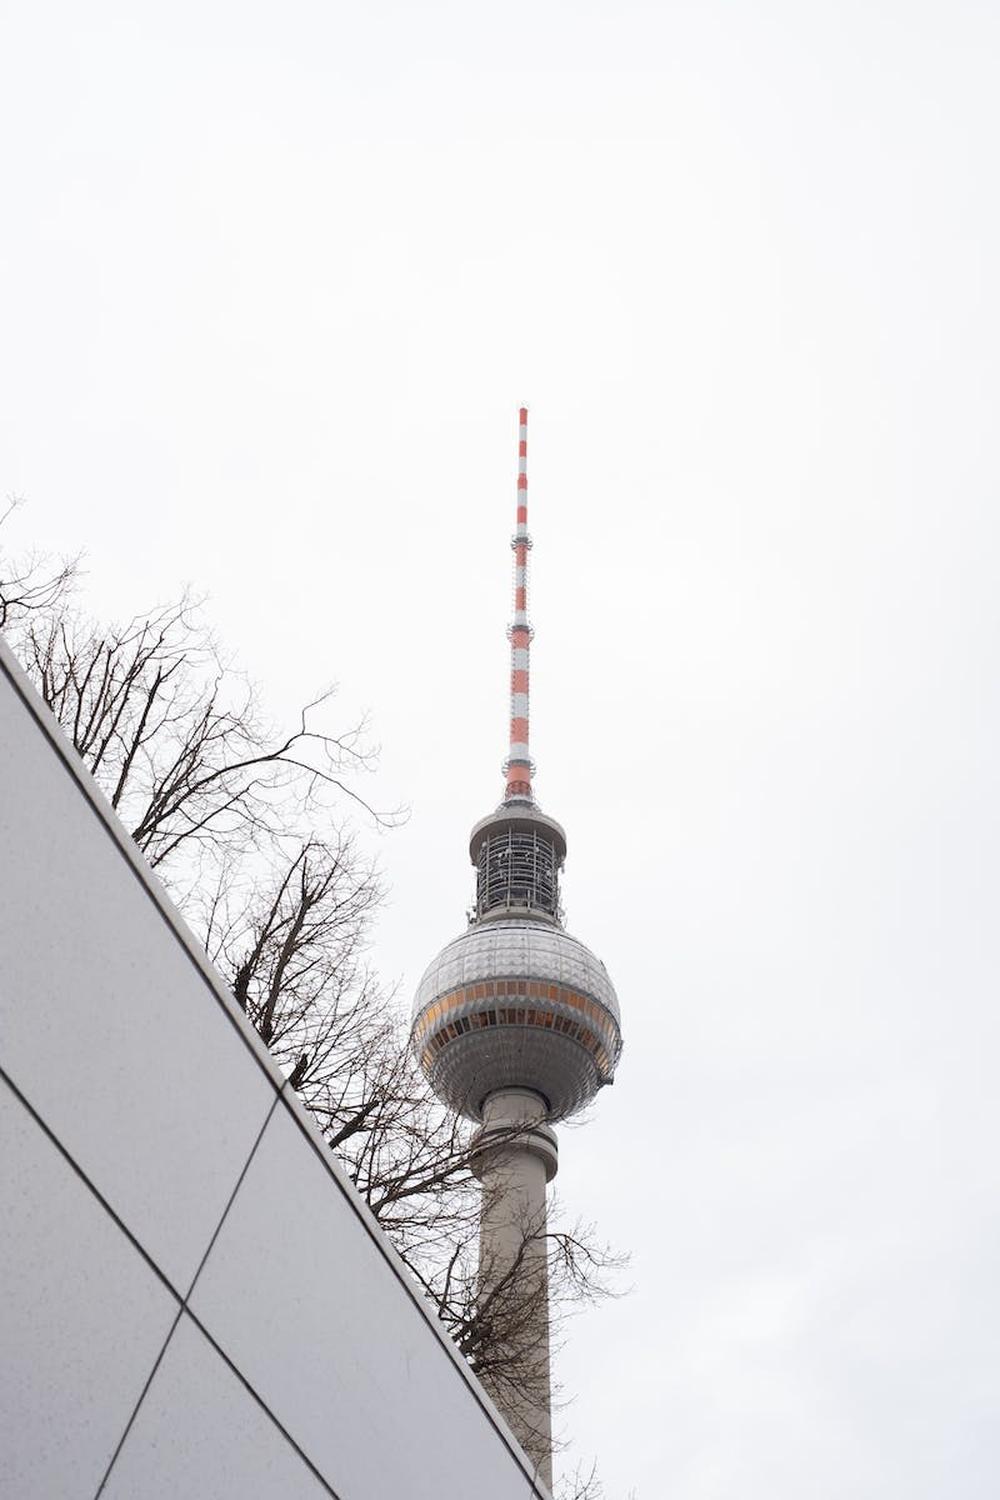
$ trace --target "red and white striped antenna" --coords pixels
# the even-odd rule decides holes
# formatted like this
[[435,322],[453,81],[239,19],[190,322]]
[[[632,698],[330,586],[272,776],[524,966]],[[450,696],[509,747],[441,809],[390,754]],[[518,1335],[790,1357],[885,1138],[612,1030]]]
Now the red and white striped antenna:
[[528,583],[528,554],[531,544],[527,526],[527,409],[522,406],[519,412],[519,454],[517,490],[516,530],[511,544],[514,551],[514,614],[508,632],[511,648],[511,710],[509,755],[504,767],[506,782],[504,800],[521,799],[533,800],[532,781],[533,768],[529,748],[529,691],[530,645],[533,634],[527,615]]

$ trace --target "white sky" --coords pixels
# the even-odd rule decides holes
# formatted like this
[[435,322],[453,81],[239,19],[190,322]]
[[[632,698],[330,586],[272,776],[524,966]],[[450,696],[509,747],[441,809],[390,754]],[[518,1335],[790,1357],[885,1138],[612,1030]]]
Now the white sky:
[[279,714],[336,677],[344,718],[368,705],[385,750],[376,796],[412,804],[411,822],[379,845],[392,889],[376,956],[408,992],[439,945],[460,930],[471,887],[466,831],[501,796],[517,403],[529,402],[533,562],[533,738],[541,802],[569,828],[568,925],[606,960],[621,995],[627,1046],[618,1080],[584,1130],[563,1132],[560,1197],[633,1252],[631,1297],[579,1320],[559,1371],[577,1398],[564,1423],[582,1458],[596,1453],[612,1498],[691,1500],[992,1500],[1000,1488],[997,929],[1000,718],[997,551],[999,10],[990,3],[522,4],[50,5],[6,6],[0,49],[0,490],[28,497],[12,540],[88,552],[93,608],[125,614],[192,582]]

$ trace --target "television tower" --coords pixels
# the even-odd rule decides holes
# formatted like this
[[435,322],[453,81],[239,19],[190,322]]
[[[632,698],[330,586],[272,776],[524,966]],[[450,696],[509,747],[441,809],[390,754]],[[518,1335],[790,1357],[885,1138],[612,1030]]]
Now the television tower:
[[[412,1042],[432,1089],[452,1110],[480,1124],[475,1170],[482,1184],[479,1274],[480,1311],[496,1318],[504,1344],[495,1374],[485,1367],[481,1377],[545,1483],[552,1484],[546,1217],[546,1187],[558,1170],[558,1146],[553,1124],[581,1110],[613,1077],[622,1047],[618,998],[603,964],[563,927],[558,885],[567,850],[565,830],[535,802],[529,742],[529,653],[533,634],[528,618],[527,409],[519,412],[519,457],[514,562],[514,616],[508,633],[511,647],[511,718],[503,802],[471,830],[469,853],[476,872],[476,901],[467,929],[440,952],[421,978],[413,1005]],[[514,1302],[520,1316],[503,1316]]]

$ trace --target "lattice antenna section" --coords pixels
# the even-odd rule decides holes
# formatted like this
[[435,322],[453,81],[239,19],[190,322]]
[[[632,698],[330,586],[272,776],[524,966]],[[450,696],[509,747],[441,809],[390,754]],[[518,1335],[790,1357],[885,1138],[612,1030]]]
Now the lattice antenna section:
[[511,694],[509,755],[504,767],[506,782],[504,800],[521,799],[533,800],[532,782],[533,768],[529,746],[529,692],[530,646],[533,634],[528,618],[528,555],[531,545],[527,525],[527,408],[521,407],[519,413],[519,450],[517,492],[516,529],[511,543],[514,553],[514,614],[508,632],[511,648]]

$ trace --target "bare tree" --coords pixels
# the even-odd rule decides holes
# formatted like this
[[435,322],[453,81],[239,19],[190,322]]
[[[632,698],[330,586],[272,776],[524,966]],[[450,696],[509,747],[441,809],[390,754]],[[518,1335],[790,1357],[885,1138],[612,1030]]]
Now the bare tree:
[[567,1476],[559,1490],[557,1500],[603,1500],[605,1491],[598,1475],[595,1461],[588,1470],[582,1464],[577,1466],[572,1474]]
[[[246,1015],[296,1089],[470,1365],[499,1397],[533,1399],[542,1378],[526,1332],[537,1325],[538,1299],[545,1295],[555,1336],[570,1313],[609,1294],[608,1275],[621,1263],[586,1226],[524,1225],[521,1252],[501,1277],[490,1277],[479,1256],[480,1185],[476,1178],[474,1129],[443,1108],[430,1092],[407,1044],[407,1019],[368,963],[372,919],[382,899],[381,878],[344,816],[351,805],[377,824],[391,825],[399,814],[379,815],[357,789],[357,777],[375,763],[364,722],[337,733],[323,727],[333,695],[324,691],[285,732],[268,724],[254,686],[225,658],[204,623],[199,602],[186,597],[115,626],[99,625],[77,609],[77,564],[30,559],[17,565],[0,556],[0,620],[31,678],[149,862],[166,881]],[[527,1259],[546,1268],[542,1280],[517,1274]],[[575,1492],[579,1500],[597,1500],[594,1476]]]
[[[34,551],[21,559],[3,555],[0,567],[0,629],[7,630],[17,625],[34,612],[55,610],[72,592],[78,572],[78,559],[63,559],[56,563]],[[0,528],[6,523],[21,502],[18,498],[12,497],[7,499],[0,511]]]
[[192,600],[185,598],[118,626],[100,627],[65,608],[34,610],[22,623],[15,638],[22,660],[89,770],[106,790],[112,805],[154,868],[172,859],[182,848],[221,851],[231,860],[251,847],[266,846],[329,812],[331,792],[354,800],[376,815],[346,777],[373,765],[374,753],[366,744],[364,723],[337,735],[314,728],[314,716],[333,696],[329,689],[303,708],[297,726],[277,734],[265,721],[254,686],[223,659]]

